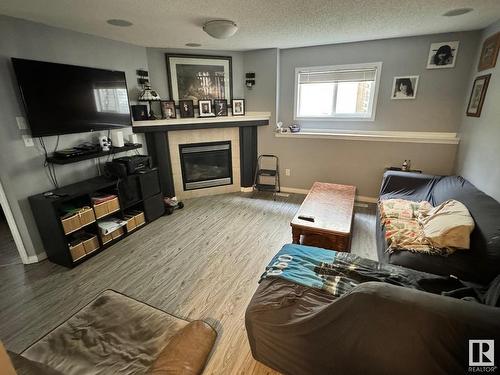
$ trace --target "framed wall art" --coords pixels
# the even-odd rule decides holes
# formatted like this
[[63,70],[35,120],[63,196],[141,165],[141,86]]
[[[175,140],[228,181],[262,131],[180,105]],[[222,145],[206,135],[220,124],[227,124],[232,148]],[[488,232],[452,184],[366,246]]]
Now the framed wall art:
[[478,71],[482,71],[488,69],[494,68],[495,67],[500,47],[500,32],[499,32],[487,38],[483,43],[482,50],[480,58],[478,67]]
[[182,54],[166,54],[167,73],[168,87],[170,95],[170,99],[175,101],[184,100],[193,100],[194,105],[198,106],[198,100],[205,100],[224,99],[231,100],[232,96],[232,58],[227,56],[192,55]]
[[467,109],[466,115],[473,117],[480,117],[490,78],[491,74],[480,76],[475,79],[471,93],[470,99],[468,104]]
[[430,47],[427,63],[427,69],[432,69],[453,68],[455,65],[458,53],[459,41],[452,41],[446,42],[432,43]]
[[418,85],[419,76],[401,76],[399,77],[394,77],[393,86],[391,93],[391,99],[415,99],[417,91]]

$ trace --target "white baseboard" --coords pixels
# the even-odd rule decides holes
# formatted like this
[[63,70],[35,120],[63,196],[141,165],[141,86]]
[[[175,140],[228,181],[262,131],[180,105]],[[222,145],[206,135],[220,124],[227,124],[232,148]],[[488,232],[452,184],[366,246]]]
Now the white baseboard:
[[[310,189],[305,189],[286,187],[281,187],[281,191],[283,192],[299,194],[308,194],[309,190]],[[366,196],[359,195],[356,196],[356,201],[360,202],[373,203],[377,203],[379,198]]]
[[26,264],[30,264],[37,263],[48,258],[45,252],[44,253],[33,255],[27,257],[27,261],[23,263]]
[[240,191],[246,193],[251,192],[253,191],[253,187],[242,187],[241,186]]
[[307,195],[309,191],[309,189],[305,189],[286,187],[281,187],[280,189],[282,192],[299,194],[303,194]]
[[357,201],[361,202],[372,203],[376,203],[378,202],[378,198],[374,197],[364,196],[358,195],[356,198]]

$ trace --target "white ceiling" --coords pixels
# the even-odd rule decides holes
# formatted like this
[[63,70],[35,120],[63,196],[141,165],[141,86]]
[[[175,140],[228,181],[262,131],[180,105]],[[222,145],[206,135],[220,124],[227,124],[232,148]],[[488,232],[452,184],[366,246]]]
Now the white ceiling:
[[[11,16],[148,47],[185,48],[185,44],[190,42],[201,43],[203,49],[244,50],[275,47],[282,48],[346,42],[479,29],[486,27],[500,18],[500,0],[283,0],[81,0],[0,0],[0,13]],[[239,32],[228,40],[215,40],[201,30],[202,23],[213,19],[231,19],[239,25]],[[473,12],[458,17],[445,17],[441,15],[450,9],[473,7]],[[134,23],[132,27],[124,28],[108,25],[106,19],[125,19]]]

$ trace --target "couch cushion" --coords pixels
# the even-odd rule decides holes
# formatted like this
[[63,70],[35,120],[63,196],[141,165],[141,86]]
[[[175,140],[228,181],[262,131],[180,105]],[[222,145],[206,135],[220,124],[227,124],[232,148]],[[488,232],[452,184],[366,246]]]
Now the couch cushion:
[[109,290],[104,292],[88,305],[23,352],[23,356],[31,360],[45,364],[66,375],[79,374],[145,374],[173,335],[179,330],[186,326],[189,322],[116,292]]
[[202,321],[193,321],[179,331],[172,337],[167,345],[158,356],[151,368],[149,374],[154,375],[182,374],[185,375],[196,375],[201,374],[215,342],[216,336],[216,332],[206,323]]

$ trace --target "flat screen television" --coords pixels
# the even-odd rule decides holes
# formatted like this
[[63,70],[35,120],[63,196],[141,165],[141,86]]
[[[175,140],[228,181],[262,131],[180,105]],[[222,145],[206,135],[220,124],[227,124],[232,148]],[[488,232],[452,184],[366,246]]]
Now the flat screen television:
[[131,126],[131,119],[125,72],[22,59],[12,58],[13,65],[33,137],[97,131]]

